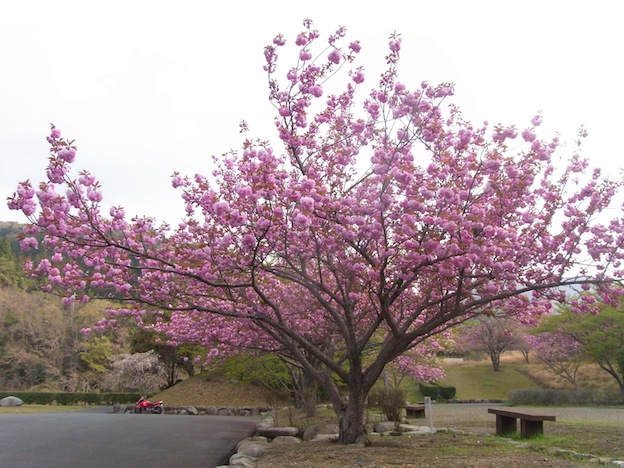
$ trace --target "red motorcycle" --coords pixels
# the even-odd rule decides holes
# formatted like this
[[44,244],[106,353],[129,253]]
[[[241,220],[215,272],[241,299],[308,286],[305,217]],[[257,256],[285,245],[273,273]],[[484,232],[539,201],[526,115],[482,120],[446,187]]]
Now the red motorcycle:
[[160,400],[155,402],[151,402],[144,397],[141,397],[137,402],[134,409],[134,413],[140,413],[144,412],[148,413],[161,414],[163,410],[163,402]]

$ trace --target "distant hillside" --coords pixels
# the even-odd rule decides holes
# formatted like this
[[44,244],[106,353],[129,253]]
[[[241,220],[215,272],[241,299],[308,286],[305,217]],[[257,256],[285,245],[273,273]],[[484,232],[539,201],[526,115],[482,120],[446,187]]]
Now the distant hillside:
[[9,236],[15,236],[20,233],[21,233],[23,228],[24,224],[10,221],[0,221],[0,237]]
[[[0,241],[3,245],[0,249],[0,258],[7,257],[11,257],[17,261],[19,265],[19,269],[21,272],[21,261],[20,259],[27,255],[21,250],[18,239],[18,235],[22,233],[25,224],[9,221],[0,221]],[[10,254],[7,250],[7,247],[10,247]],[[4,270],[6,266],[0,268],[0,270]]]

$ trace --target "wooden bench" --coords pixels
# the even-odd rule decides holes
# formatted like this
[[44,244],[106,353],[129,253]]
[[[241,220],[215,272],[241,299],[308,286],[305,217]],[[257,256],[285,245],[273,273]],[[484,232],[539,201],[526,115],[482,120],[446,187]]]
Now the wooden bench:
[[542,415],[526,413],[495,408],[489,408],[487,413],[496,414],[496,434],[500,436],[507,435],[517,432],[517,419],[520,419],[520,438],[531,438],[543,434],[543,421],[555,421],[557,417],[550,415]]
[[425,405],[417,404],[413,404],[411,405],[407,405],[404,407],[406,411],[407,418],[425,418]]

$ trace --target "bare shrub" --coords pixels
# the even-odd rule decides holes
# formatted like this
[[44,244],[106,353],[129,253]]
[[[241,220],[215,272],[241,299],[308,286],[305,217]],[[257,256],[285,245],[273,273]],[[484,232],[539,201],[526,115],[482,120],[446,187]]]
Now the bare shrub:
[[403,409],[406,403],[406,394],[404,390],[394,387],[384,389],[377,389],[373,390],[369,393],[368,402],[369,407],[376,407],[380,409],[390,422],[392,421],[398,424],[400,422]]

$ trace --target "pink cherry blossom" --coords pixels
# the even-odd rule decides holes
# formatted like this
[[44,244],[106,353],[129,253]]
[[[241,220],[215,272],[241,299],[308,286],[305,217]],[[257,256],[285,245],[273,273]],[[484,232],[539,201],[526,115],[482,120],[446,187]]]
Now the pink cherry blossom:
[[20,241],[20,244],[23,251],[28,251],[31,249],[37,249],[39,244],[36,238],[32,237],[26,237]]
[[311,219],[307,216],[301,213],[297,213],[299,214],[296,214],[293,220],[295,226],[299,228],[303,228],[304,229],[310,227],[312,223]]
[[299,201],[300,206],[305,210],[308,211],[314,209],[314,205],[315,203],[314,199],[310,197],[304,196]]
[[313,86],[311,86],[308,90],[310,93],[311,94],[316,97],[321,97],[323,94],[323,90],[321,86],[315,85]]
[[363,72],[362,71],[358,71],[352,75],[353,82],[354,81],[356,84],[360,84],[364,82],[365,78],[365,76]]
[[392,52],[399,52],[401,48],[401,44],[402,40],[399,36],[399,38],[394,39],[389,42],[389,47]]
[[58,151],[58,157],[68,163],[72,163],[75,159],[76,151],[70,148],[64,148]]
[[534,141],[536,137],[535,133],[528,129],[526,129],[522,131],[522,137],[526,142],[530,142]]
[[349,44],[349,48],[353,51],[357,53],[361,51],[361,46],[359,42],[360,41],[354,41]]
[[341,62],[342,58],[341,53],[336,49],[331,49],[333,50],[329,53],[328,58],[331,62],[335,64],[339,64]]

